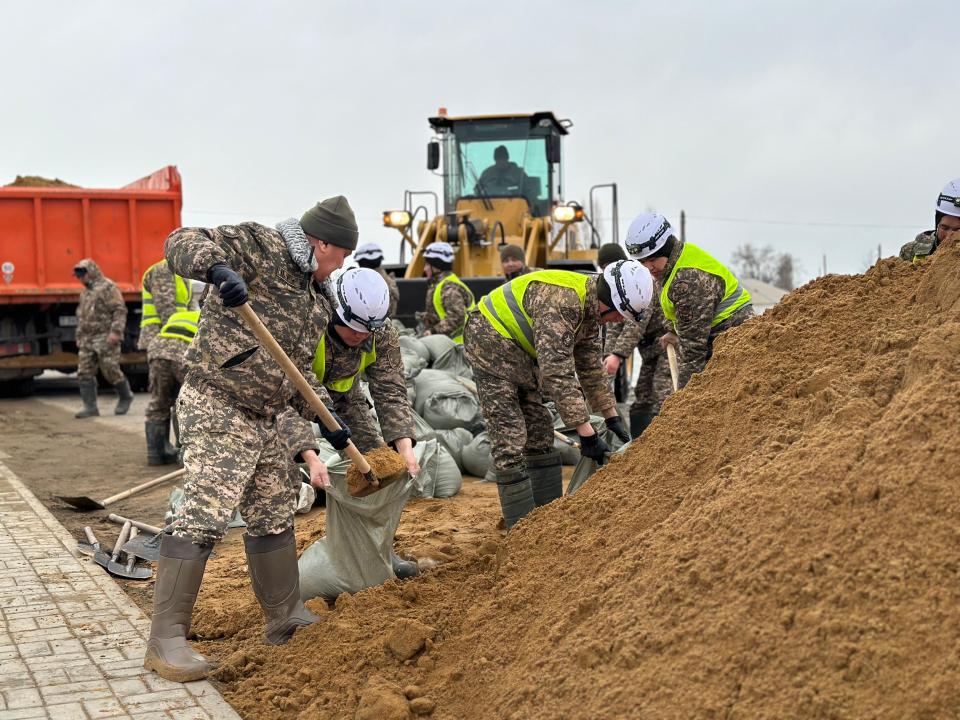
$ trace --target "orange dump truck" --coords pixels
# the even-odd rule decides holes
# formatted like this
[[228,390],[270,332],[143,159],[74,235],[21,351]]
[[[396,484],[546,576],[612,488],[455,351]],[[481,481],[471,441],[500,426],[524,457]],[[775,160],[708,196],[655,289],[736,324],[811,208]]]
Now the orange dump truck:
[[0,382],[0,393],[29,393],[34,377],[47,369],[75,372],[77,360],[75,337],[77,304],[82,286],[73,274],[73,268],[80,259],[91,257],[119,287],[128,305],[127,325],[122,344],[122,361],[133,385],[143,385],[146,375],[145,355],[136,348],[139,333],[141,277],[146,269],[163,257],[163,242],[170,232],[181,225],[182,190],[180,176],[175,166],[168,166],[119,189],[94,189],[54,186],[48,187],[0,187]]

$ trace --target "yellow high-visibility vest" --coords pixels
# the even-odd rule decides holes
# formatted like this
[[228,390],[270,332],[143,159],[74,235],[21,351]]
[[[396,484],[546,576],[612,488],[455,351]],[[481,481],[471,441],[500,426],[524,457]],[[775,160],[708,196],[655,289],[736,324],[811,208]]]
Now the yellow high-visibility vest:
[[192,311],[178,311],[173,313],[159,332],[159,337],[178,339],[188,343],[192,342],[196,334],[200,315],[199,309]]
[[532,282],[539,282],[569,288],[576,292],[579,299],[582,315],[585,308],[588,276],[576,272],[561,270],[540,270],[523,275],[495,289],[480,299],[479,310],[499,334],[518,343],[532,358],[537,359],[537,354],[534,342],[533,321],[523,306],[523,300],[526,290]]
[[326,343],[326,331],[321,337],[315,355],[312,368],[319,382],[329,389],[341,393],[347,393],[353,386],[356,379],[364,370],[375,362],[377,358],[375,338],[372,338],[372,343],[370,351],[363,351],[360,364],[357,372],[350,376],[338,379],[326,379],[326,361],[325,357]]
[[735,311],[751,302],[751,296],[734,275],[722,264],[706,252],[692,244],[686,243],[675,265],[663,286],[660,298],[664,316],[676,326],[676,315],[675,306],[668,296],[669,289],[679,269],[684,268],[698,269],[716,276],[723,280],[725,287],[724,295],[711,322],[712,327],[717,325],[732,315]]
[[[166,266],[167,260],[161,260],[146,270],[142,278],[142,314],[140,326],[142,328],[152,324],[161,324],[161,319],[158,314],[154,303],[152,294],[148,291],[145,281],[147,275],[155,268],[162,264]],[[187,311],[192,297],[192,285],[174,273],[175,289],[175,305],[176,311]]]
[[[441,320],[445,318],[447,313],[442,303],[442,286],[449,281],[465,289],[468,294],[470,302],[467,312],[468,313],[476,307],[474,295],[468,286],[457,276],[452,273],[440,281],[435,288],[433,296],[433,302],[434,308],[438,316]],[[463,331],[468,316],[465,313],[462,323],[458,326],[452,339],[457,344],[463,344]]]

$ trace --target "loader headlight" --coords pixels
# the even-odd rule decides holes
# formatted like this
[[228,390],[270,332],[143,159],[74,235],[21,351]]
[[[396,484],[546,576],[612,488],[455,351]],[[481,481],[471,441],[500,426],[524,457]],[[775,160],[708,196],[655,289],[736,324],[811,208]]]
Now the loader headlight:
[[581,206],[575,203],[556,206],[553,210],[552,215],[554,220],[559,223],[568,223],[579,222],[584,219],[584,212]]
[[411,213],[402,210],[383,211],[383,226],[400,229],[408,227],[411,222]]

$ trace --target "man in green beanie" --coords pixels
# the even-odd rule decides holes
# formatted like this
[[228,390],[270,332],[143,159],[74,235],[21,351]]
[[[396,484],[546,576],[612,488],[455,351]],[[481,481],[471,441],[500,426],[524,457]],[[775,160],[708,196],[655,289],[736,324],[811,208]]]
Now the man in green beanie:
[[522,247],[510,244],[506,244],[500,247],[500,257],[501,265],[506,281],[509,281],[515,278],[533,271],[526,263],[525,253]]
[[[316,415],[233,309],[248,301],[270,332],[319,395],[329,405],[330,397],[311,369],[315,351],[333,311],[317,284],[327,278],[357,246],[358,227],[347,199],[338,195],[315,205],[298,220],[292,217],[271,228],[252,222],[209,228],[182,228],[169,235],[164,249],[171,271],[185,278],[209,282],[218,290],[207,294],[194,341],[185,355],[188,368],[177,402],[185,471],[184,500],[175,517],[171,533],[162,536],[151,630],[144,665],[170,681],[185,682],[204,678],[211,668],[185,641],[207,559],[238,508],[247,523],[245,546],[252,586],[266,619],[264,638],[268,644],[284,644],[297,628],[319,621],[301,603],[293,518],[300,482],[289,470],[291,458],[277,432],[277,415],[289,406],[309,421]],[[314,463],[310,480],[318,487],[330,486],[324,464]],[[338,450],[349,442],[348,428],[323,435]],[[313,440],[294,449],[298,455],[319,449]]]

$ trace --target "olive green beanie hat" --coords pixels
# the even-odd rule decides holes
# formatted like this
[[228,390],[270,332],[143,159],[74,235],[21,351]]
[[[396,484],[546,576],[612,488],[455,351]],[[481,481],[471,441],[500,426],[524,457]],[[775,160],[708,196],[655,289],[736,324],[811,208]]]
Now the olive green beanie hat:
[[303,214],[300,220],[300,226],[305,234],[333,245],[353,251],[357,248],[358,236],[358,228],[353,210],[345,197],[341,196],[336,196],[320,202]]
[[597,261],[599,266],[603,267],[618,260],[626,260],[627,257],[623,247],[615,243],[608,243],[600,246],[598,253],[598,257]]
[[507,244],[502,246],[499,253],[501,262],[508,259],[514,259],[523,262],[525,261],[525,254],[524,249],[517,245]]

